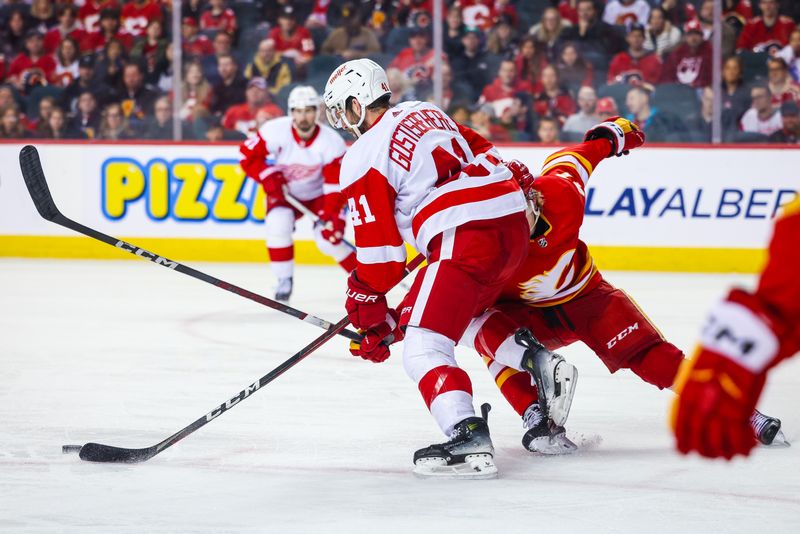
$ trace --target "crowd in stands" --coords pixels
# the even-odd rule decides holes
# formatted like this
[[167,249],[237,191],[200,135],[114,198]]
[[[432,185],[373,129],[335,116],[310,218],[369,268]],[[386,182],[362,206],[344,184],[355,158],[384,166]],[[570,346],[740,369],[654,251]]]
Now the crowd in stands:
[[[180,89],[180,116],[184,138],[215,141],[244,138],[266,120],[285,114],[287,93],[298,84],[310,84],[321,92],[330,73],[344,60],[367,57],[386,67],[394,102],[433,99],[433,25],[441,24],[443,31],[443,107],[456,119],[496,142],[535,141],[554,143],[579,139],[588,127],[607,116],[619,114],[632,118],[656,142],[710,142],[715,93],[721,96],[724,141],[798,143],[800,132],[800,0],[722,0],[722,85],[712,87],[713,0],[446,0],[441,21],[434,18],[432,0],[183,0],[179,36],[170,35],[172,0],[6,0],[0,3],[0,138],[110,139],[172,139],[174,94]],[[182,73],[173,73],[173,36],[181,39]]]

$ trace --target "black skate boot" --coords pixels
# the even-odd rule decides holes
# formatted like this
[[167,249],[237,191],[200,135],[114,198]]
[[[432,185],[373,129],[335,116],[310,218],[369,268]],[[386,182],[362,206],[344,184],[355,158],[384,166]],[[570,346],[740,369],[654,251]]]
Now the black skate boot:
[[577,378],[577,369],[566,361],[563,357],[548,350],[535,338],[529,330],[522,328],[515,333],[515,342],[526,349],[520,366],[532,375],[538,390],[539,406],[543,415],[551,420],[558,426],[563,426],[567,419],[574,395]]
[[279,278],[275,294],[275,300],[283,302],[287,302],[292,294],[293,284],[293,280],[292,276],[287,278]]
[[533,403],[525,412],[523,416],[523,427],[528,429],[522,439],[522,444],[528,451],[546,455],[559,455],[572,453],[577,450],[577,445],[566,437],[565,428],[554,424],[552,420],[543,416],[538,403]]
[[777,445],[788,446],[788,443],[784,435],[781,431],[781,422],[779,419],[765,415],[756,409],[750,419],[750,423],[755,436],[760,443],[764,445]]
[[491,408],[487,403],[481,407],[483,417],[469,417],[456,425],[451,435],[451,439],[444,443],[431,445],[415,452],[414,457],[414,473],[421,477],[479,478],[494,478],[497,474],[497,469],[493,461],[493,455],[494,451],[487,423],[488,413]]

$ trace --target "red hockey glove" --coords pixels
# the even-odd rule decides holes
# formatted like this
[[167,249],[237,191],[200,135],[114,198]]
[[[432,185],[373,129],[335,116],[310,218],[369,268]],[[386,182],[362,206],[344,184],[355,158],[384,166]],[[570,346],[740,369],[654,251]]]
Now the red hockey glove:
[[376,291],[359,281],[356,275],[356,271],[352,271],[348,279],[347,299],[345,305],[350,322],[357,328],[364,330],[368,330],[384,322],[389,309],[384,294]]
[[505,161],[505,166],[510,170],[514,179],[526,194],[533,187],[534,177],[525,164],[518,160],[511,160],[506,162]]
[[261,181],[262,187],[269,198],[276,199],[284,199],[284,187],[287,182],[282,172],[278,171],[274,171],[272,172],[265,172]]
[[333,213],[322,209],[318,214],[321,226],[321,233],[322,237],[333,244],[338,244],[342,242],[345,229],[345,220],[337,213]]
[[390,355],[389,345],[402,340],[404,336],[404,332],[399,328],[399,318],[396,311],[390,309],[387,313],[384,321],[378,325],[364,332],[363,338],[360,342],[350,341],[350,352],[354,355],[375,363],[379,363],[385,361]]
[[597,125],[588,130],[585,135],[584,141],[588,141],[596,139],[607,139],[611,144],[611,151],[607,157],[627,155],[629,151],[644,144],[645,140],[645,134],[633,123],[627,119],[616,116],[609,118],[604,122]]
[[741,290],[733,290],[726,299],[712,308],[695,357],[682,365],[675,387],[678,396],[672,406],[672,425],[679,451],[685,454],[693,451],[710,458],[724,457],[729,459],[738,454],[747,455],[757,442],[749,421],[764,385],[767,369],[778,353],[779,343],[770,321],[755,297]]

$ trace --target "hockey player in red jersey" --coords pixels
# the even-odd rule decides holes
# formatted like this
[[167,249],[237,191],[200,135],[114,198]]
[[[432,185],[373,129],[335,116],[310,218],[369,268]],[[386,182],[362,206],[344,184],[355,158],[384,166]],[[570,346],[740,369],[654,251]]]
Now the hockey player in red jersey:
[[286,195],[290,195],[318,214],[320,222],[314,229],[315,242],[322,252],[332,257],[349,273],[356,265],[355,253],[343,240],[345,221],[343,214],[344,200],[339,191],[339,174],[341,160],[346,148],[342,138],[328,126],[317,123],[321,98],[311,86],[297,86],[290,92],[288,99],[289,117],[282,117],[267,121],[240,146],[241,166],[247,175],[260,183],[267,195],[267,213],[265,219],[268,252],[272,271],[278,280],[275,299],[285,301],[289,299],[293,287],[294,247],[292,235],[296,219],[301,218],[301,213],[287,202]]
[[[527,328],[550,351],[581,340],[598,355],[611,373],[627,367],[645,381],[661,389],[671,387],[684,356],[678,348],[666,341],[658,330],[630,297],[604,280],[594,263],[588,248],[579,238],[579,231],[584,219],[585,189],[592,173],[604,158],[621,155],[643,144],[644,135],[637,126],[626,119],[614,117],[590,129],[583,143],[557,151],[546,159],[540,176],[534,178],[525,168],[516,171],[522,176],[523,188],[541,202],[541,215],[529,239],[527,259],[508,281],[496,305],[474,321],[459,343],[474,348],[483,356],[503,395],[522,417],[526,431],[522,443],[529,451],[556,454],[574,451],[575,445],[567,439],[563,428],[544,417],[537,402],[537,389],[520,365],[519,328]],[[752,426],[765,442],[772,442],[780,426],[780,421],[755,412]]]
[[[408,316],[403,361],[407,374],[416,383],[426,405],[449,441],[418,450],[414,456],[415,472],[422,476],[464,476],[484,479],[497,473],[484,408],[482,417],[475,416],[470,378],[455,362],[454,346],[472,319],[496,300],[504,284],[524,261],[530,228],[525,196],[493,145],[471,130],[456,123],[433,104],[413,101],[389,107],[390,91],[385,71],[373,61],[362,59],[347,62],[334,71],[327,82],[324,98],[332,126],[349,130],[358,138],[343,158],[340,182],[355,232],[358,265],[348,279],[346,306],[351,323],[365,332],[363,342],[350,348],[354,354],[377,363],[389,357],[388,342],[402,339],[397,312],[389,308],[385,295],[402,277],[406,260],[405,241],[424,254],[429,264],[418,273],[406,301],[413,310]],[[551,416],[565,420],[573,390],[567,379],[575,376],[574,368],[558,356],[541,352],[522,356],[530,360],[528,368],[549,386],[543,390],[545,409],[553,407]],[[568,378],[557,382],[557,375]]]
[[797,266],[800,262],[800,249],[797,245],[800,234],[800,197],[787,206],[775,224],[767,265],[754,292],[732,289],[727,297],[712,308],[694,356],[683,364],[677,381],[676,390],[679,394],[673,404],[672,423],[678,449],[683,453],[695,451],[706,457],[731,459],[734,455],[748,455],[756,443],[750,430],[749,419],[764,386],[768,371],[779,362],[800,352],[800,280],[797,275]]

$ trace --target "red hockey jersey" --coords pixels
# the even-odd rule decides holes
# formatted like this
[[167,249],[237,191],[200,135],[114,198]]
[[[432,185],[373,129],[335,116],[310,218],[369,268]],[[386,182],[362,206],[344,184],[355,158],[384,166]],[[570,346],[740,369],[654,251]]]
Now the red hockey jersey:
[[790,36],[796,25],[790,17],[780,16],[772,27],[767,27],[762,17],[757,17],[747,22],[738,38],[737,45],[737,50],[761,52],[766,52],[773,48],[779,49],[788,44]]
[[661,75],[662,64],[657,54],[651,53],[645,55],[639,58],[635,58],[626,51],[618,54],[614,56],[609,66],[608,75],[607,79],[609,84],[616,83],[629,83],[633,80],[638,80],[653,84],[657,84]]
[[121,11],[121,16],[122,28],[128,33],[136,37],[144,34],[150,20],[157,20],[161,21],[162,17],[161,9],[158,3],[154,0],[147,0],[142,4],[138,6],[136,2],[129,2],[124,5]]
[[585,243],[579,239],[579,232],[584,219],[585,189],[590,176],[597,164],[607,156],[610,150],[609,142],[604,139],[597,139],[557,151],[546,159],[541,174],[534,180],[534,188],[543,195],[544,201],[540,218],[531,237],[528,256],[522,266],[505,287],[500,301],[522,301],[532,306],[551,306],[566,302],[593,288],[600,282],[601,278]]
[[681,45],[668,56],[664,64],[662,71],[661,83],[679,83],[697,88],[711,86],[712,68],[712,47],[710,43],[705,41],[694,51],[686,44]]
[[87,33],[95,32],[100,30],[99,24],[100,16],[100,12],[104,9],[119,9],[120,5],[116,0],[87,0],[80,8],[78,12],[78,18],[81,22],[84,29]]
[[313,39],[309,30],[303,26],[297,26],[293,34],[287,38],[283,36],[279,27],[274,27],[267,36],[275,41],[275,49],[284,55],[294,58],[300,56],[307,60],[313,57],[315,48]]

